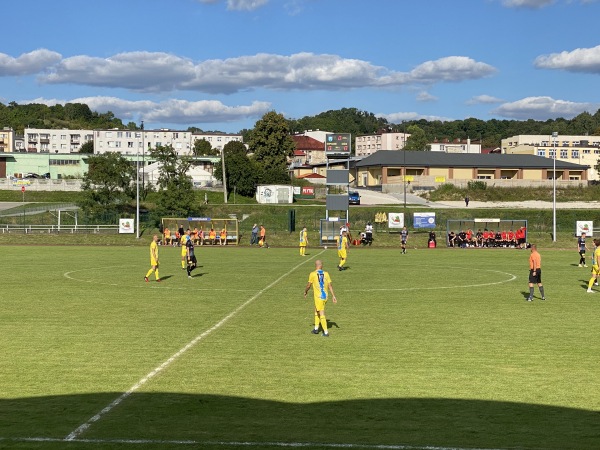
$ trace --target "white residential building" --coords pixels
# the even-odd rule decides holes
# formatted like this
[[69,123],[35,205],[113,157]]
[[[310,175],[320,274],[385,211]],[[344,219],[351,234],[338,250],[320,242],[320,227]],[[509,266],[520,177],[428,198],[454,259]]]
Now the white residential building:
[[464,154],[468,154],[481,153],[481,142],[473,143],[470,139],[464,140],[456,139],[452,141],[447,139],[442,141],[436,140],[430,144],[430,151],[434,152],[457,153]]
[[224,146],[228,143],[234,141],[238,141],[242,143],[243,139],[242,135],[223,133],[219,133],[207,132],[205,133],[196,133],[192,134],[191,139],[191,148],[194,149],[194,144],[196,140],[204,140],[208,141],[213,149],[217,149],[221,153]]
[[82,145],[87,142],[93,140],[94,136],[92,130],[49,129],[41,129],[25,128],[24,133],[26,151],[33,153],[78,153]]
[[518,135],[501,140],[501,145],[502,153],[511,154],[530,154],[553,159],[556,155],[557,160],[590,166],[588,173],[588,180],[600,180],[600,175],[595,168],[600,158],[600,136],[576,135],[559,135],[555,138],[551,135]]
[[118,152],[128,155],[134,155],[138,153],[145,154],[151,149],[161,146],[166,146],[171,145],[175,150],[177,154],[184,155],[189,155],[191,152],[191,132],[165,129],[149,130],[133,130],[109,129],[107,130],[94,130],[94,153],[99,154],[109,152]]
[[399,132],[384,132],[371,135],[365,135],[357,136],[355,140],[355,145],[354,154],[358,157],[368,156],[380,150],[399,150],[403,149],[410,134]]

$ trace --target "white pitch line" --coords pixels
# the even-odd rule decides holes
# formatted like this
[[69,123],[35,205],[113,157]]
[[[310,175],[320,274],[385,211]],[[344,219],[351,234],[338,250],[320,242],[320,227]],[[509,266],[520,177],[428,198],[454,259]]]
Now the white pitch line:
[[[316,447],[331,448],[354,449],[391,450],[509,450],[500,448],[477,448],[447,447],[423,445],[393,444],[371,444],[333,443],[293,442],[240,442],[180,440],[161,440],[139,439],[86,439],[76,438],[70,440],[71,442],[97,444],[155,445],[201,445],[224,446],[264,447],[268,446],[273,447],[288,447],[301,448],[305,447],[312,448]],[[64,440],[57,438],[30,437],[28,438],[0,438],[0,441],[27,442],[64,442]]]
[[64,440],[69,441],[75,440],[93,424],[99,420],[132,394],[138,390],[149,381],[172,364],[177,359],[203,339],[214,331],[218,329],[242,310],[265,292],[277,284],[292,273],[297,269],[322,253],[322,252],[300,263],[281,276],[264,288],[259,291],[249,299],[235,309],[214,325],[197,336],[169,358],[146,375],[128,390],[121,395],[84,423],[71,432]]
[[506,280],[502,280],[495,282],[484,283],[452,286],[423,286],[417,287],[395,288],[381,288],[353,289],[353,292],[359,291],[363,292],[384,291],[403,291],[426,290],[453,289],[464,288],[479,287],[490,286],[507,283],[515,280],[518,277],[515,275],[507,272],[485,269],[472,269],[472,268],[468,270],[476,270],[492,272],[510,276],[510,278]]

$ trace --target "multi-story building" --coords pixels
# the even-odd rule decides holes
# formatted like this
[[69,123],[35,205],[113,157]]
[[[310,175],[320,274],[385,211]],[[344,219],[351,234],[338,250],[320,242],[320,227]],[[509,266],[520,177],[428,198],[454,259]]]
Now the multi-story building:
[[321,163],[326,161],[324,141],[322,142],[309,136],[301,135],[293,135],[292,138],[296,145],[296,149],[294,152],[293,163],[296,165],[308,164],[309,165]]
[[473,153],[475,154],[482,153],[481,148],[481,142],[473,142],[469,139],[464,140],[458,139],[451,140],[447,139],[436,139],[433,143],[429,144],[430,146],[430,151],[435,152],[455,153],[464,154],[469,154]]
[[9,152],[13,152],[15,148],[15,144],[14,142],[15,136],[14,132],[11,128],[5,127],[0,131],[0,151],[5,153]]
[[576,135],[557,135],[555,139],[552,135],[518,135],[501,140],[501,145],[502,153],[509,154],[529,154],[567,162],[590,166],[588,177],[591,180],[600,180],[600,175],[595,168],[600,158],[600,136]]
[[382,132],[377,134],[357,136],[355,140],[355,156],[368,156],[380,150],[399,150],[403,149],[410,134],[402,132]]
[[161,146],[172,146],[179,155],[187,155],[191,153],[191,132],[166,129],[148,130],[107,129],[105,130],[94,130],[94,153],[99,154],[110,152],[117,152],[127,155],[135,155],[139,154],[144,155],[151,149]]
[[93,141],[93,130],[87,130],[53,129],[41,129],[25,128],[24,132],[26,151],[32,153],[78,153],[82,145],[89,141]]
[[191,141],[191,148],[194,149],[194,144],[196,140],[205,140],[210,143],[212,148],[217,150],[221,153],[224,146],[228,143],[233,141],[237,141],[242,142],[244,138],[240,135],[235,134],[221,133],[208,132],[204,133],[196,133],[192,134]]

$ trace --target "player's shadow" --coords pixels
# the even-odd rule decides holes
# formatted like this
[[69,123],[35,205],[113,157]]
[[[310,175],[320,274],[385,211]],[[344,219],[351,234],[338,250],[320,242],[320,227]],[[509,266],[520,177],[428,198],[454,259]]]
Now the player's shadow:
[[529,291],[521,291],[521,293],[524,299],[527,299],[529,296]]
[[[326,318],[328,330],[330,328],[340,328],[337,322],[327,319]],[[323,333],[323,329],[321,325],[319,325],[318,331]],[[313,325],[312,322],[311,325]]]

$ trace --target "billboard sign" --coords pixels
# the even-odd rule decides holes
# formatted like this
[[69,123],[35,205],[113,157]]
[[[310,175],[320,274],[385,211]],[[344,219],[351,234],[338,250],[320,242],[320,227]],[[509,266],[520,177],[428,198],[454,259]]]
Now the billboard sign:
[[351,133],[337,133],[333,134],[326,134],[325,153],[326,157],[332,157],[349,158],[351,153]]
[[413,228],[435,228],[436,223],[435,222],[435,213],[431,212],[420,213],[416,212],[413,215]]
[[126,234],[134,233],[135,229],[134,223],[134,219],[120,218],[119,221],[119,233],[121,234],[125,233]]
[[388,216],[388,227],[391,229],[396,229],[403,228],[404,226],[404,213],[389,213]]
[[593,235],[593,221],[576,221],[576,236],[581,236],[582,233],[585,232],[587,237],[592,237]]

